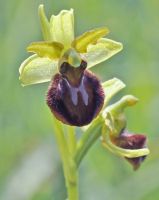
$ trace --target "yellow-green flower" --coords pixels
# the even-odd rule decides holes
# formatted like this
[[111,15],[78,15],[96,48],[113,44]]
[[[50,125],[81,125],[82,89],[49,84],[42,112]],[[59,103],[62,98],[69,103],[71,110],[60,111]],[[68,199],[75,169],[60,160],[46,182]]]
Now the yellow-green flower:
[[64,123],[75,126],[83,126],[89,124],[100,112],[104,104],[105,94],[102,85],[96,76],[91,72],[88,69],[97,64],[107,59],[118,52],[122,49],[122,44],[103,37],[108,34],[109,30],[105,27],[97,28],[89,31],[77,37],[74,37],[74,20],[73,9],[69,10],[63,10],[56,16],[52,15],[49,22],[44,11],[43,5],[39,5],[39,13],[43,36],[44,36],[44,41],[36,42],[31,43],[27,48],[28,52],[35,53],[22,63],[19,70],[20,74],[20,79],[23,85],[34,84],[44,82],[51,81],[47,94],[47,98],[46,100],[48,105],[55,117]]
[[[33,84],[45,82],[50,81],[53,76],[58,72],[58,64],[64,53],[70,48],[76,50],[79,54],[79,55],[84,57],[87,62],[87,68],[90,68],[99,63],[104,61],[120,51],[122,48],[122,44],[118,42],[103,37],[108,34],[109,30],[105,27],[94,29],[84,33],[78,37],[74,37],[74,18],[73,9],[69,10],[63,10],[57,15],[52,15],[49,21],[45,14],[43,5],[39,5],[39,14],[42,30],[44,41],[38,42],[34,42],[27,47],[27,51],[34,53],[34,54],[25,60],[21,65],[19,70],[20,76],[20,80],[23,86]],[[76,60],[78,59],[73,59],[73,55],[69,55],[69,63],[74,66],[76,66],[80,63]]]

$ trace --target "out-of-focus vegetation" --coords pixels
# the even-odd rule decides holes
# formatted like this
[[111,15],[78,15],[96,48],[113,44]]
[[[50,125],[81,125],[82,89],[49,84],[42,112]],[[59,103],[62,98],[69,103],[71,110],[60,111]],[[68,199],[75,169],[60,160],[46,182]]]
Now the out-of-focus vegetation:
[[62,200],[65,196],[65,190],[63,176],[56,144],[52,129],[51,113],[45,104],[45,94],[49,83],[30,86],[31,87],[21,87],[18,77],[18,69],[21,62],[28,57],[25,48],[30,42],[42,39],[37,13],[37,8],[40,3],[44,3],[48,14],[54,13],[56,14],[62,9],[74,8],[75,12],[75,26],[77,35],[89,29],[105,25],[111,30],[109,38],[122,42],[124,46],[124,50],[120,53],[109,60],[98,66],[94,70],[104,81],[113,77],[119,78],[125,82],[127,86],[117,98],[122,94],[130,93],[138,97],[140,101],[136,106],[127,110],[128,122],[129,129],[136,133],[147,133],[149,146],[151,153],[141,167],[137,172],[133,172],[130,165],[124,160],[113,155],[102,148],[99,142],[93,147],[84,161],[80,169],[80,199],[85,200],[107,199],[114,200],[155,200],[159,199],[159,177],[158,173],[159,165],[159,130],[158,125],[159,113],[158,109],[159,105],[159,69],[158,65],[159,39],[159,1],[155,0],[125,0],[121,1],[111,0],[82,0],[78,1],[70,0],[63,0],[59,1],[51,0],[40,1],[36,0],[8,0],[4,1],[0,0],[0,83],[0,199],[5,200]]

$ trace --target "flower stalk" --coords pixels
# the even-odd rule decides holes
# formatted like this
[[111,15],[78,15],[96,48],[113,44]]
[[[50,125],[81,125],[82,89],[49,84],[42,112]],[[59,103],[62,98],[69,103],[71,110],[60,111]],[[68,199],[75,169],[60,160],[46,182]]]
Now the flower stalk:
[[[68,199],[71,200],[78,200],[78,173],[77,169],[76,164],[73,158],[72,153],[70,150],[73,150],[72,147],[74,148],[75,146],[74,134],[75,135],[74,129],[70,128],[71,130],[72,131],[68,133],[71,135],[69,142],[67,142],[67,140],[64,134],[63,128],[61,122],[60,122],[54,118],[53,125],[54,123],[53,129],[54,127],[54,134],[55,134],[59,149],[63,165],[64,176],[65,178],[66,186],[68,193]],[[70,145],[71,147],[71,149],[69,149],[69,147]]]
[[77,166],[78,168],[80,164],[83,159],[86,155],[88,151],[91,147],[97,140],[101,135],[102,125],[102,118],[100,117],[98,117],[92,124],[84,133],[84,134],[78,142],[77,144],[77,148],[75,152],[74,157]]

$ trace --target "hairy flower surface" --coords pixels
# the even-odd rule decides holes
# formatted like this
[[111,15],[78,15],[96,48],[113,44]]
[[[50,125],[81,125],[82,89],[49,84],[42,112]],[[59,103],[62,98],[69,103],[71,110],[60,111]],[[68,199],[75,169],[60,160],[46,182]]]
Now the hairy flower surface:
[[89,124],[93,118],[97,116],[103,105],[104,101],[104,92],[100,82],[95,75],[91,72],[85,69],[87,64],[85,61],[81,61],[80,67],[75,68],[68,63],[64,62],[61,66],[61,74],[56,74],[51,82],[47,95],[47,103],[50,108],[56,117],[64,123],[71,125],[77,126],[81,126]]

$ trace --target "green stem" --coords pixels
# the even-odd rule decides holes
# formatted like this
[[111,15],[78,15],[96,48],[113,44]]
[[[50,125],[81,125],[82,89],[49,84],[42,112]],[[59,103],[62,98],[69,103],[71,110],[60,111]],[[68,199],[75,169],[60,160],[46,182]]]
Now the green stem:
[[68,147],[71,155],[73,155],[76,150],[76,138],[75,127],[71,126],[67,126],[67,131],[68,143]]
[[76,166],[75,162],[72,158],[70,161],[70,168],[72,176],[70,180],[68,181],[67,179],[68,184],[67,184],[68,200],[77,200],[79,199],[78,184],[78,170]]
[[70,152],[68,147],[72,142],[73,141],[68,141],[71,143],[67,144],[66,138],[65,138],[63,129],[62,125],[59,121],[54,118],[54,132],[56,136],[58,145],[59,147],[60,152],[63,165],[64,174],[66,185],[68,196],[68,200],[78,200],[78,171],[74,160]]
[[99,116],[93,123],[85,132],[82,137],[79,141],[77,145],[76,154],[75,152],[74,158],[77,166],[78,168],[82,160],[86,154],[87,152],[90,148],[101,135],[102,129],[102,123],[100,121],[101,118]]

